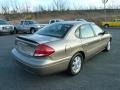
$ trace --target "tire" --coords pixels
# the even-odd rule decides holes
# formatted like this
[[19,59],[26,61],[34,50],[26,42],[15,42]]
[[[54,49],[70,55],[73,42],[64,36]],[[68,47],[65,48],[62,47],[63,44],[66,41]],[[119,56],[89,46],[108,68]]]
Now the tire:
[[110,51],[111,47],[111,43],[110,40],[107,44],[106,48],[105,46],[105,51],[108,51],[106,52]]
[[107,24],[104,25],[105,28],[109,28],[109,25]]
[[32,34],[36,32],[36,31],[33,27],[30,31],[30,34]]
[[14,29],[14,33],[17,34],[18,32],[18,31],[15,27]]
[[67,70],[69,74],[73,76],[79,74],[81,70],[83,63],[83,58],[82,54],[78,53],[76,53],[71,59],[70,63],[69,64],[68,70]]
[[10,35],[14,34],[14,31],[9,33],[12,34]]

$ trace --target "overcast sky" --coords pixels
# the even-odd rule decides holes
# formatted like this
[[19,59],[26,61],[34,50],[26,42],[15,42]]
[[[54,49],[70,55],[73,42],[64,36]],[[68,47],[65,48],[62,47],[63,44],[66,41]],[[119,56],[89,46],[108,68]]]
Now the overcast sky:
[[[94,8],[92,7],[102,8],[103,6],[102,0],[66,0],[66,3],[68,7],[72,9],[73,8],[78,8],[87,9],[89,7]],[[6,2],[6,4],[10,5],[7,3],[11,1],[23,4],[25,2],[29,3],[29,4],[31,8],[32,9],[36,7],[34,6],[41,5],[45,7],[45,8],[53,4],[53,0],[0,0],[0,3],[2,3]],[[109,5],[115,6],[119,6],[120,4],[120,0],[108,0],[107,7],[111,6]]]

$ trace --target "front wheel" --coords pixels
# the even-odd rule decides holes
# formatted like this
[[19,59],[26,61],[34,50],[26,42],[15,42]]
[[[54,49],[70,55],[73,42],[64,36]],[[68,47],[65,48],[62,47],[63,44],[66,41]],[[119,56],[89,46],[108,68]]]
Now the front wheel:
[[30,31],[31,34],[35,33],[36,31],[33,27]]
[[14,29],[14,33],[17,34],[18,32],[18,31],[15,27]]
[[14,34],[14,31],[13,31],[9,33],[12,34],[10,35]]
[[83,62],[83,56],[79,53],[78,53],[74,55],[71,60],[68,68],[68,73],[71,75],[77,75],[81,70]]
[[110,51],[111,47],[111,43],[110,40],[107,44],[106,49],[105,47],[105,51]]

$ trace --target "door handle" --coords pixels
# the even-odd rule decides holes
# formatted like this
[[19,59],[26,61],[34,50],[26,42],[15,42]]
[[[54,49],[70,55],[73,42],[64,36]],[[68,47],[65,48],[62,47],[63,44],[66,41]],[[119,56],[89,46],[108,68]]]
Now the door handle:
[[83,44],[86,45],[88,45],[88,43]]
[[100,42],[102,39],[99,39]]

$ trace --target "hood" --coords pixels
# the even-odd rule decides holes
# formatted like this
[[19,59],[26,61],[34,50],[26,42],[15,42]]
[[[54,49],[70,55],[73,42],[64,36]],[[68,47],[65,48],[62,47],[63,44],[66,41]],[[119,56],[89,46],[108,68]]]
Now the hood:
[[7,27],[5,26],[9,27],[7,26],[13,27],[15,26],[11,25],[7,24],[9,25],[0,25],[0,27]]

